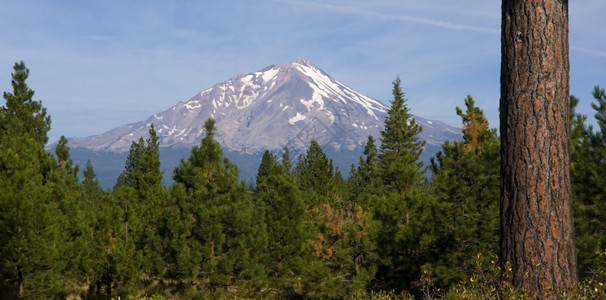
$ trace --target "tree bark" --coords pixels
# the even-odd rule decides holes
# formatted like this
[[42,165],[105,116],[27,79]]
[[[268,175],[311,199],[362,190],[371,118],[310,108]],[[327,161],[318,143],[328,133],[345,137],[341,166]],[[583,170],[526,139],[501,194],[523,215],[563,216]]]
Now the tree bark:
[[502,167],[501,214],[501,264],[503,271],[510,274],[513,286],[527,289],[533,297],[547,299],[559,298],[559,292],[576,286],[578,279],[575,249],[569,162],[569,81],[568,0],[502,0],[502,45],[500,119]]

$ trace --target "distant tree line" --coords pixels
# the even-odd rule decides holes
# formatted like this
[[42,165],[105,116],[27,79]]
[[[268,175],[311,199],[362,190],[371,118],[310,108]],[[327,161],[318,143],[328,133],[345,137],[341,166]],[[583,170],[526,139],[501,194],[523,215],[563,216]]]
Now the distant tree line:
[[[205,136],[173,172],[174,183],[168,188],[162,182],[158,137],[152,124],[148,136],[132,143],[123,172],[111,190],[101,189],[90,161],[83,169],[83,181],[78,180],[79,168],[73,164],[65,136],[60,139],[53,154],[44,151],[51,120],[41,102],[33,99],[34,92],[25,82],[30,72],[22,62],[15,64],[12,79],[13,92],[4,92],[5,105],[0,108],[0,298],[59,298],[108,299],[114,296],[139,296],[156,294],[169,298],[274,298],[365,299],[381,293],[404,297],[429,297],[470,294],[469,289],[491,295],[504,277],[496,263],[499,251],[500,139],[470,95],[466,97],[464,109],[456,108],[463,125],[463,141],[447,141],[428,167],[418,160],[426,143],[418,138],[421,129],[409,112],[399,78],[393,82],[393,98],[380,137],[369,136],[361,158],[344,177],[314,140],[304,154],[292,159],[287,148],[279,155],[266,150],[263,156],[254,185],[239,180],[238,167],[223,156],[221,147],[214,138],[217,130],[211,118],[204,124]],[[597,86],[594,92],[597,128],[586,124],[587,118],[573,111],[580,100],[571,96],[571,169],[580,277],[598,293],[598,283],[605,282],[606,216],[606,94]]]

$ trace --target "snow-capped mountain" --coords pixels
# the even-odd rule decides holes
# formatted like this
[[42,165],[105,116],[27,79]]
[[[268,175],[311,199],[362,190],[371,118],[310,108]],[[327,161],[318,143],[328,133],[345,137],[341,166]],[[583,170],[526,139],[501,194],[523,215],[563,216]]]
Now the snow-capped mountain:
[[[209,118],[215,118],[217,128],[216,139],[227,150],[251,154],[268,150],[278,150],[287,145],[291,150],[306,149],[313,138],[321,145],[337,151],[362,148],[370,134],[377,138],[383,126],[387,108],[384,104],[361,94],[335,80],[316,66],[304,59],[289,63],[273,65],[256,72],[238,75],[201,92],[185,102],[181,102],[140,122],[121,126],[99,135],[82,138],[69,138],[71,148],[83,148],[95,151],[127,152],[132,141],[147,136],[150,124],[154,124],[159,137],[161,147],[189,148],[200,143],[203,134],[203,124]],[[415,116],[416,121],[422,125],[424,130],[421,136],[429,145],[439,145],[445,140],[461,138],[461,130],[437,121],[431,121]]]

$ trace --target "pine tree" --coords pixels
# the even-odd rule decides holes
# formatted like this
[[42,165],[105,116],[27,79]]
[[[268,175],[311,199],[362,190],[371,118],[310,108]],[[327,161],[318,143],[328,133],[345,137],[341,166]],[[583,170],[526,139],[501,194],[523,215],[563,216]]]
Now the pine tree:
[[358,172],[360,183],[358,183],[366,188],[376,189],[381,185],[380,178],[380,172],[377,148],[375,144],[373,136],[369,136],[364,150],[365,160],[361,156],[359,163],[358,168]]
[[286,147],[283,148],[284,151],[281,157],[281,164],[287,174],[291,174],[292,170],[292,166],[289,149]]
[[[322,195],[328,195],[330,191],[334,188],[334,170],[332,160],[328,158],[318,143],[314,139],[310,144],[310,145],[304,156],[300,156],[299,160],[295,168],[295,173],[297,177],[299,188],[302,190],[306,190],[313,191],[317,194]],[[314,205],[318,203],[310,203]]]
[[308,260],[303,281],[303,293],[306,297],[324,299],[333,299],[357,297],[365,297],[367,286],[372,280],[377,269],[377,261],[376,246],[374,242],[376,226],[370,215],[363,211],[360,206],[348,203],[346,199],[339,199],[340,205],[323,204],[315,210],[310,211],[311,218],[308,222],[312,224],[314,237],[310,239],[306,249]]
[[73,164],[71,157],[67,139],[62,135],[55,148],[55,159],[53,159],[52,168],[46,184],[49,190],[53,201],[57,203],[63,216],[69,216],[69,218],[59,219],[57,222],[61,229],[60,234],[62,245],[59,250],[61,251],[60,255],[66,264],[66,268],[61,272],[66,285],[66,292],[69,294],[78,294],[83,291],[81,287],[86,281],[88,275],[86,269],[88,254],[88,243],[90,237],[87,224],[88,220],[85,215],[87,207],[80,197],[81,194],[79,180],[77,175],[79,170],[78,166]]
[[119,295],[124,296],[134,293],[143,288],[141,278],[143,274],[143,252],[141,251],[140,242],[142,234],[142,225],[138,202],[138,191],[133,187],[129,185],[114,186],[109,202],[109,210],[106,212],[109,216],[111,229],[109,233],[109,240],[105,262],[105,271],[102,277],[105,293],[108,295]]
[[422,216],[418,213],[424,204],[425,193],[420,193],[421,184],[424,180],[425,169],[419,159],[425,144],[418,136],[422,129],[415,121],[408,108],[400,84],[398,77],[393,83],[393,98],[385,122],[385,127],[381,134],[381,144],[378,156],[378,164],[382,187],[376,195],[371,198],[373,215],[376,221],[380,222],[377,241],[378,254],[381,260],[376,276],[377,284],[380,288],[397,290],[410,289],[411,282],[418,277],[420,264],[418,245],[418,224],[422,223]]
[[169,226],[172,233],[170,269],[168,277],[180,283],[181,291],[190,296],[220,297],[228,295],[245,295],[254,291],[259,292],[263,272],[259,263],[261,253],[266,247],[267,242],[264,223],[258,221],[263,219],[262,211],[259,206],[255,205],[251,197],[251,192],[244,183],[238,183],[238,169],[227,158],[223,158],[221,146],[213,139],[216,130],[213,119],[209,119],[204,126],[206,135],[202,140],[201,146],[194,147],[189,158],[181,162],[174,172],[175,183],[171,188],[171,193],[178,208],[172,221],[174,225]]
[[30,72],[21,61],[15,64],[12,79],[13,93],[4,92],[5,106],[0,107],[0,293],[6,297],[17,298],[48,297],[60,296],[65,286],[61,272],[67,267],[61,256],[63,243],[61,232],[62,221],[65,217],[60,209],[60,204],[52,197],[49,180],[52,164],[51,156],[45,152],[43,147],[47,140],[47,133],[50,128],[50,120],[40,101],[32,100],[34,93],[25,82]]
[[0,139],[9,135],[16,135],[20,136],[31,135],[35,142],[44,145],[48,140],[47,134],[50,129],[51,122],[50,117],[46,113],[46,108],[43,107],[41,101],[33,100],[34,93],[25,82],[29,75],[29,69],[26,68],[24,62],[15,63],[11,84],[13,88],[13,93],[5,92],[3,93],[7,105],[0,108],[0,133]]
[[346,186],[344,196],[352,201],[353,204],[360,205],[363,210],[371,210],[372,208],[371,198],[376,195],[381,188],[380,171],[378,157],[378,152],[373,137],[369,136],[364,149],[364,156],[359,157],[359,162],[357,167],[353,164],[352,164],[349,177],[346,182]]
[[596,132],[592,125],[585,125],[586,117],[575,113],[575,108],[580,100],[572,95],[570,99],[571,113],[571,171],[572,191],[574,208],[576,245],[578,249],[578,261],[580,276],[584,278],[590,278],[596,270],[596,265],[599,265],[600,256],[606,248],[606,234],[602,231],[606,223],[606,204],[605,193],[606,175],[605,166],[606,156],[604,134],[606,127],[606,96],[605,90],[595,86],[593,93],[595,101],[591,105],[596,112],[595,117],[598,128]]
[[80,198],[82,202],[84,219],[86,227],[84,235],[87,241],[84,247],[86,252],[83,256],[82,264],[85,274],[82,276],[88,284],[87,296],[112,296],[113,285],[118,285],[112,277],[116,274],[115,270],[109,271],[117,266],[112,262],[113,256],[112,254],[115,249],[116,232],[114,231],[115,221],[121,219],[118,215],[119,207],[115,206],[108,192],[103,190],[100,185],[91,162],[88,160],[83,171],[83,179],[80,186]]
[[[159,147],[159,139],[157,135],[153,124],[151,124],[149,131],[149,138],[145,140],[141,136],[138,142],[132,142],[127,159],[125,163],[125,169],[118,179],[118,185],[124,185],[131,186],[141,193],[157,193],[162,187],[162,171],[160,170]],[[140,199],[146,198],[146,195],[141,194]]]
[[301,191],[307,213],[304,222],[310,226],[311,235],[305,246],[306,266],[302,280],[302,292],[306,297],[329,298],[339,293],[341,284],[336,267],[337,254],[335,245],[341,233],[334,230],[340,222],[339,212],[335,212],[336,189],[333,164],[316,141],[312,141],[305,154],[300,156],[294,171],[298,186]]
[[435,278],[437,286],[445,288],[472,275],[473,267],[470,263],[478,256],[490,260],[497,256],[499,236],[498,231],[498,222],[500,155],[500,143],[495,129],[489,129],[489,125],[482,110],[476,106],[472,96],[465,98],[466,112],[457,107],[457,114],[462,118],[464,141],[446,142],[442,145],[442,151],[437,153],[437,160],[432,159],[433,189],[436,200],[427,206],[428,218],[422,239],[426,242],[423,246],[428,260],[422,268]]
[[259,167],[256,179],[256,185],[258,186],[261,180],[265,177],[269,175],[272,169],[276,164],[277,166],[277,160],[274,154],[272,153],[268,150],[266,150],[263,155],[261,161],[261,163]]
[[425,142],[418,137],[422,130],[422,127],[416,123],[406,104],[406,100],[400,86],[400,80],[398,77],[393,83],[393,94],[394,98],[388,111],[388,115],[385,120],[385,127],[381,134],[381,143],[379,156],[379,162],[383,183],[389,191],[396,191],[406,198],[408,192],[414,189],[422,179],[425,171],[423,167],[423,163],[419,161]]
[[[162,213],[165,207],[167,194],[162,182],[162,173],[160,169],[159,150],[159,140],[152,123],[149,130],[149,135],[147,139],[139,138],[138,142],[132,142],[123,173],[119,176],[118,181],[113,191],[113,201],[122,210],[118,219],[120,223],[113,226],[122,230],[114,231],[115,239],[121,241],[115,251],[110,253],[108,260],[115,263],[115,267],[107,268],[111,271],[116,270],[119,274],[107,275],[105,277],[116,278],[114,292],[121,294],[141,288],[141,284],[147,285],[152,284],[163,275],[164,269],[163,253],[164,243],[162,235],[165,231],[166,222]],[[141,281],[141,277],[150,279]]]
[[465,114],[458,106],[456,109],[457,114],[462,118],[463,128],[463,134],[464,142],[463,147],[467,150],[478,153],[485,149],[486,143],[494,142],[494,139],[496,130],[488,130],[489,125],[484,115],[484,112],[479,108],[475,106],[475,102],[470,94],[468,95],[464,101],[466,106],[466,110]]
[[88,159],[86,165],[82,173],[83,173],[82,190],[83,195],[81,196],[89,202],[97,202],[101,200],[103,196],[104,192],[98,180],[92,164]]
[[345,197],[345,183],[338,170],[333,169],[332,162],[322,150],[317,142],[312,141],[304,156],[301,156],[295,170],[297,179],[307,210],[305,224],[309,224],[312,233],[305,246],[305,257],[307,261],[302,280],[302,295],[306,297],[319,298],[343,298],[366,295],[366,286],[373,277],[376,270],[376,254],[374,246],[375,229],[371,215],[366,212],[350,198]]
[[268,242],[267,247],[263,254],[263,262],[268,282],[268,296],[280,298],[291,298],[302,293],[300,282],[306,268],[306,261],[304,257],[304,247],[310,236],[309,224],[305,223],[306,217],[306,207],[303,201],[301,193],[296,184],[294,177],[288,175],[287,170],[281,165],[272,162],[270,168],[264,176],[258,176],[257,192],[255,196],[256,202],[264,207],[264,221],[266,225]]

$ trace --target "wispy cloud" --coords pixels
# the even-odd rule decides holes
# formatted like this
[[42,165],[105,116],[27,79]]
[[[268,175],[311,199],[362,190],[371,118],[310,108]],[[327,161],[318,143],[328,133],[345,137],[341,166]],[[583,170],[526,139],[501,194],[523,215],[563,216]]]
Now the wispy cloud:
[[570,48],[571,50],[580,52],[588,54],[599,57],[606,57],[606,51],[602,51],[598,50],[584,48],[571,45]]
[[339,12],[341,13],[354,14],[368,18],[372,18],[387,21],[400,21],[415,24],[429,25],[430,26],[453,30],[468,31],[492,34],[500,34],[500,29],[487,26],[477,26],[462,24],[458,24],[430,18],[420,17],[416,17],[408,15],[396,15],[362,9],[352,6],[348,3],[344,5],[337,5],[315,2],[306,1],[276,0],[276,2],[287,3],[287,4],[321,8]]

